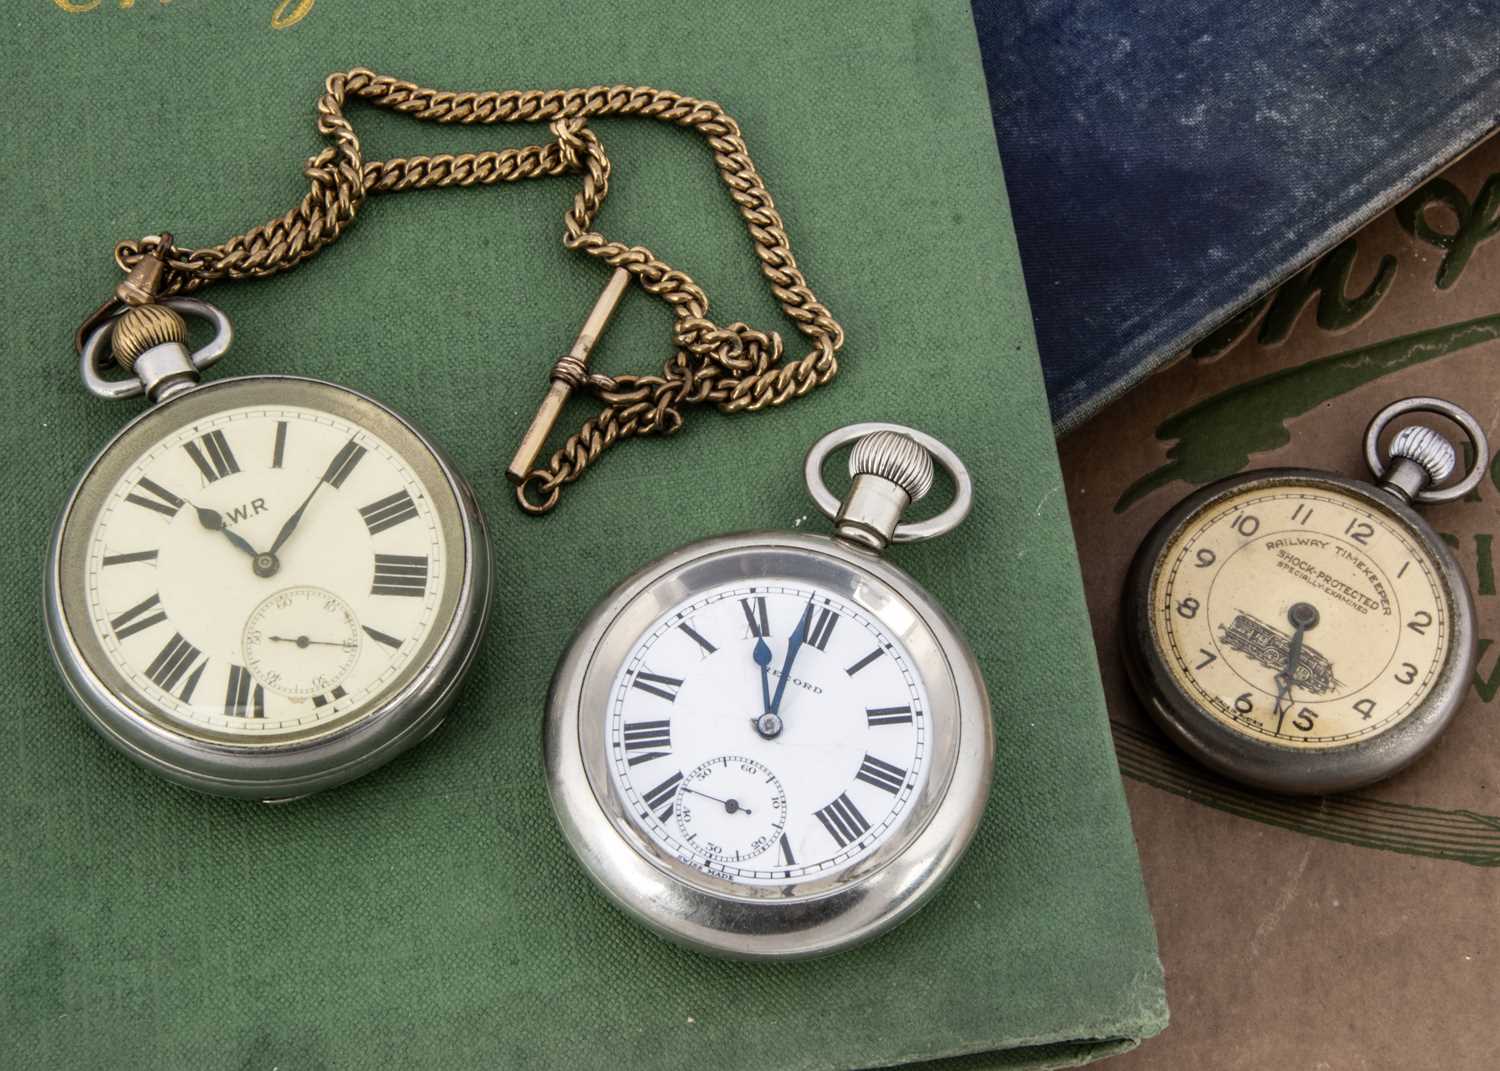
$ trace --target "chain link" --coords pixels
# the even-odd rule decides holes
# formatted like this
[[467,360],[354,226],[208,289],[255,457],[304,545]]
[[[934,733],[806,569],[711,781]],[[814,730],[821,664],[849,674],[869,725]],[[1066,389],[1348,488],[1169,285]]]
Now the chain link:
[[[295,267],[338,238],[371,193],[493,184],[580,173],[583,185],[565,214],[564,246],[626,270],[643,289],[666,302],[675,314],[671,353],[659,375],[579,375],[603,406],[516,490],[518,501],[527,512],[543,513],[555,506],[563,486],[577,479],[608,447],[630,436],[673,433],[682,426],[685,406],[712,404],[724,412],[754,411],[783,404],[834,378],[844,331],[812,291],[795,260],[780,215],[746,148],[738,124],[715,103],[649,87],[622,85],[547,91],[451,92],[427,89],[361,68],[329,76],[318,106],[318,131],[333,143],[305,164],[310,190],[292,211],[213,247],[168,246],[161,294],[186,294],[218,280],[266,277]],[[693,279],[643,247],[610,240],[592,226],[609,189],[610,161],[586,121],[607,116],[640,116],[692,129],[706,139],[728,192],[750,232],[762,273],[783,311],[812,346],[802,358],[783,362],[783,339],[740,322],[720,325],[709,318],[709,299]],[[343,109],[353,98],[424,121],[452,124],[548,123],[555,140],[537,146],[476,153],[367,160]],[[161,240],[155,235],[117,245],[114,259],[127,273]]]

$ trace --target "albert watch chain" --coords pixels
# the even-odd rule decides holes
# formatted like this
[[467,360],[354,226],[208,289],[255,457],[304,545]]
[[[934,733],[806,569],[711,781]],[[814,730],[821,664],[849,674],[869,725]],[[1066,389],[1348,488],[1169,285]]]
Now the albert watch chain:
[[[302,796],[366,773],[437,727],[478,647],[490,599],[491,556],[481,515],[470,490],[439,449],[394,410],[340,385],[282,375],[198,382],[229,348],[232,327],[219,309],[186,296],[213,281],[267,276],[294,267],[337,238],[370,193],[582,173],[583,185],[566,215],[565,245],[604,259],[615,271],[572,351],[556,363],[545,401],[509,470],[523,508],[543,513],[604,449],[626,436],[675,431],[686,405],[710,402],[729,412],[778,405],[832,378],[842,334],[796,268],[778,215],[732,120],[717,105],[658,90],[625,86],[547,92],[443,93],[357,69],[330,77],[319,105],[319,130],[335,143],[307,162],[310,191],[290,213],[214,247],[181,248],[166,234],[118,245],[115,258],[129,276],[77,332],[82,377],[90,392],[110,400],[144,396],[155,405],[110,441],[79,480],[57,525],[46,575],[46,617],[52,649],[67,685],[92,725],[129,757],[177,782],[208,792],[266,800]],[[708,300],[693,281],[643,248],[610,241],[590,227],[608,189],[609,162],[584,119],[611,114],[648,116],[695,129],[707,138],[781,306],[813,344],[805,358],[783,364],[781,339],[738,323],[722,327],[707,319]],[[366,162],[342,107],[351,96],[425,120],[468,123],[551,121],[555,142],[475,154]],[[675,310],[674,352],[659,375],[609,377],[587,370],[588,350],[632,278]],[[532,466],[568,393],[580,386],[599,396],[604,408],[541,467]],[[208,343],[190,349],[186,317],[206,320],[216,331]]]

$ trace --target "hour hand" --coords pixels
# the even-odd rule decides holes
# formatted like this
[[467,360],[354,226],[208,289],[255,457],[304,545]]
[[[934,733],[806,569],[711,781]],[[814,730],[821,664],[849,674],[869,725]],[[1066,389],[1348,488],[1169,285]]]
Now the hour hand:
[[200,523],[206,530],[222,532],[231,544],[253,558],[258,557],[258,553],[250,543],[226,525],[221,514],[214,510],[206,508],[193,506]]
[[757,641],[753,651],[753,659],[759,667],[762,690],[762,705],[761,709],[763,713],[771,710],[771,697],[769,683],[769,667],[773,657],[771,649],[762,636]]
[[758,734],[767,739],[774,738],[780,731],[782,724],[774,709],[770,686],[769,669],[773,656],[770,648],[763,637],[758,637],[753,652],[753,659],[759,668],[760,674],[762,700],[759,713],[751,720]]

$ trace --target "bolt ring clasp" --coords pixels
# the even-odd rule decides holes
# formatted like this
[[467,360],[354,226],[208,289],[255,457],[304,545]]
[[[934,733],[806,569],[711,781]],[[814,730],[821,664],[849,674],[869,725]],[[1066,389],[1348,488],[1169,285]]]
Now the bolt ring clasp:
[[970,512],[973,501],[973,483],[968,469],[953,450],[934,437],[905,425],[882,422],[862,422],[837,429],[823,436],[812,445],[805,458],[804,475],[809,492],[819,510],[830,520],[837,520],[842,502],[827,486],[822,475],[823,464],[833,452],[875,432],[890,431],[909,437],[928,451],[953,479],[955,490],[953,501],[940,513],[928,520],[898,524],[891,537],[891,543],[906,543],[922,541],[946,534],[958,526]]
[[[122,304],[107,320],[91,331],[81,349],[80,372],[86,388],[96,396],[111,400],[132,398],[144,394],[146,385],[136,376],[115,380],[105,379],[100,370],[104,363],[100,359],[101,350],[113,333],[119,317],[129,307]],[[191,364],[200,372],[210,367],[222,357],[232,343],[233,331],[228,317],[217,307],[198,299],[176,297],[163,299],[158,303],[186,316],[195,316],[214,324],[215,335],[208,343],[190,354]]]
[[1424,396],[1400,400],[1379,411],[1370,422],[1364,437],[1364,450],[1367,463],[1377,481],[1385,477],[1389,460],[1381,454],[1380,438],[1387,426],[1396,418],[1411,412],[1427,413],[1444,417],[1461,427],[1473,450],[1473,463],[1464,478],[1447,487],[1425,489],[1412,496],[1416,502],[1439,503],[1459,499],[1477,487],[1488,467],[1489,449],[1486,435],[1476,419],[1466,410],[1446,400]]

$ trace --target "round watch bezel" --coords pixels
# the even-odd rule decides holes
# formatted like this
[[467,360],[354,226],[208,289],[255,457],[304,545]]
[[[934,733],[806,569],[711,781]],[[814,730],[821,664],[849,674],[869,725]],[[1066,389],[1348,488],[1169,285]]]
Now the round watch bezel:
[[[491,601],[491,557],[484,521],[472,492],[439,448],[398,413],[362,394],[340,385],[303,377],[269,375],[224,379],[185,391],[135,417],[98,452],[76,484],[53,532],[45,583],[45,614],[50,647],[71,694],[91,725],[132,759],[180,784],[213,794],[264,800],[292,798],[320,791],[369,772],[436,729],[477,649]],[[442,529],[450,576],[437,607],[437,622],[410,663],[362,712],[310,731],[251,741],[193,728],[161,711],[111,664],[93,630],[84,593],[84,563],[94,522],[115,482],[138,457],[137,443],[152,443],[214,413],[256,405],[304,407],[324,412],[372,432],[397,451],[425,485]]]
[[[1122,604],[1122,652],[1127,674],[1151,717],[1181,748],[1211,768],[1235,780],[1280,794],[1313,795],[1345,791],[1382,780],[1409,764],[1434,743],[1461,703],[1476,659],[1476,630],[1472,596],[1454,555],[1421,516],[1391,494],[1365,482],[1319,470],[1280,468],[1251,471],[1210,484],[1183,499],[1155,524],[1138,549],[1129,569]],[[1401,527],[1435,564],[1453,629],[1447,654],[1429,692],[1400,722],[1383,732],[1345,744],[1306,749],[1252,737],[1228,727],[1193,699],[1175,679],[1158,643],[1152,611],[1152,592],[1168,546],[1195,518],[1229,497],[1268,487],[1324,488],[1348,494]]]
[[[994,757],[994,736],[987,693],[969,647],[942,609],[907,575],[871,553],[823,536],[788,533],[744,533],[692,543],[651,564],[621,584],[590,613],[559,662],[548,697],[544,744],[549,791],[564,835],[594,881],[625,911],[662,935],[699,950],[744,958],[817,956],[871,938],[914,912],[952,870],[975,832],[988,796]],[[925,783],[887,842],[845,869],[776,886],[751,886],[716,877],[677,859],[637,826],[608,771],[607,725],[610,696],[621,668],[642,635],[671,608],[729,581],[813,583],[859,606],[900,641],[927,691],[931,766]]]

